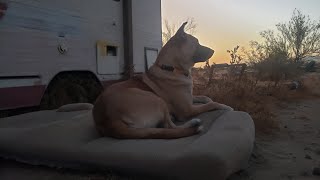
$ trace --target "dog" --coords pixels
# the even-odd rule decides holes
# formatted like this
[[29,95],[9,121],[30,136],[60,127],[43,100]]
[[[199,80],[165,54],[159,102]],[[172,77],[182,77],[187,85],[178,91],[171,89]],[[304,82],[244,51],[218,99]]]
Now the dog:
[[214,50],[204,46],[200,45],[198,39],[184,31],[184,28],[187,23],[185,21],[176,33],[165,45],[160,51],[155,63],[139,78],[134,78],[121,82],[112,85],[103,91],[94,103],[92,113],[96,128],[101,135],[121,139],[169,139],[180,138],[194,135],[201,132],[202,128],[200,119],[192,119],[179,127],[172,122],[171,113],[179,121],[185,121],[197,115],[205,112],[219,109],[234,110],[229,106],[212,101],[208,96],[192,96],[192,84],[191,69],[195,63],[207,61],[213,55]]

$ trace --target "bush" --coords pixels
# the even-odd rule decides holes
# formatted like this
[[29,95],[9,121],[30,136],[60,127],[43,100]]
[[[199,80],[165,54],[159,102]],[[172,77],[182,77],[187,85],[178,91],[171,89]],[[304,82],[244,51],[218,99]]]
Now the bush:
[[[224,76],[216,76],[211,72],[212,68],[208,66],[204,68],[194,68],[192,72],[194,79],[194,95],[205,95],[209,97],[214,101],[228,105],[234,108],[235,110],[248,112],[252,117],[255,123],[256,131],[258,133],[268,133],[275,129],[278,129],[278,123],[274,117],[273,110],[276,106],[280,105],[282,101],[288,101],[303,97],[304,93],[302,89],[293,91],[288,88],[288,84],[284,83],[281,83],[274,87],[274,81],[259,81],[255,74],[246,73],[241,76],[235,76],[230,73]],[[218,77],[220,78],[210,80],[208,76],[213,74],[214,77]]]
[[290,80],[298,77],[302,72],[299,68],[299,64],[296,63],[292,61],[285,59],[280,59],[280,57],[270,57],[266,59],[255,64],[254,69],[257,73],[257,79],[260,81],[273,81],[275,86],[277,86],[278,85],[280,81],[286,80]]

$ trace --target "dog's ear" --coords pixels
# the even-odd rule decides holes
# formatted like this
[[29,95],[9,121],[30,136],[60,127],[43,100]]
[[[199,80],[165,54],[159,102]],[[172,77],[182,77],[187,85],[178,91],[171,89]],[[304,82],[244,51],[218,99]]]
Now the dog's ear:
[[176,33],[177,36],[184,36],[185,34],[184,29],[187,23],[188,22],[184,22],[181,26]]

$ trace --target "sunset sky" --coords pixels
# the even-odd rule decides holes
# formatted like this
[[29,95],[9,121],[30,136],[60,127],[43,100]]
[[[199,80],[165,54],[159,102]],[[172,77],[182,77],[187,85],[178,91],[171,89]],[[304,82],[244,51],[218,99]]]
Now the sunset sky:
[[162,0],[162,18],[163,20],[167,19],[170,23],[179,24],[188,18],[194,18],[197,25],[196,33],[195,35],[199,40],[201,44],[206,45],[214,49],[216,52],[212,58],[211,62],[219,63],[224,62],[229,62],[229,57],[226,51],[227,49],[231,49],[237,45],[245,47],[248,46],[250,40],[259,40],[259,32],[268,29],[274,29],[276,24],[280,22],[287,22],[290,18],[294,9],[296,8],[302,11],[302,13],[310,16],[314,20],[320,20],[320,0]]

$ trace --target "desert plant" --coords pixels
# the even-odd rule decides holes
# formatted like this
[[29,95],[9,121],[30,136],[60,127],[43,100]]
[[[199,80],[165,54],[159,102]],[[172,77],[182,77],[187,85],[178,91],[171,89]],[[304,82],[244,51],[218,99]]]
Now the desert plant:
[[280,33],[282,38],[286,40],[286,44],[289,48],[289,50],[293,55],[294,61],[297,62],[301,61],[304,57],[309,56],[316,54],[319,55],[320,53],[320,21],[316,22],[311,20],[309,16],[305,15],[299,10],[295,9],[289,22],[285,23],[280,23],[276,25],[277,29]]
[[[231,75],[225,77],[221,79],[215,79],[213,83],[207,84],[206,81],[207,78],[204,78],[205,74],[202,73],[203,69],[195,68],[193,74],[195,80],[194,85],[194,94],[205,95],[209,97],[215,101],[226,104],[232,107],[236,110],[244,111],[249,113],[253,118],[255,122],[257,132],[269,132],[274,129],[278,127],[278,124],[274,121],[270,103],[273,102],[273,97],[269,95],[277,91],[273,91],[274,87],[269,87],[255,83],[255,79],[248,76],[244,76],[244,78],[239,79]],[[199,78],[196,76],[202,76]]]
[[295,9],[290,21],[287,23],[280,23],[276,25],[278,31],[266,30],[260,33],[262,40],[261,42],[254,41],[250,42],[250,50],[246,52],[246,59],[249,65],[254,68],[260,78],[259,80],[269,80],[273,81],[275,86],[279,84],[279,81],[289,79],[295,78],[299,75],[301,75],[301,71],[299,68],[302,64],[301,59],[309,55],[312,55],[316,53],[320,53],[320,23],[312,22],[308,16],[303,15],[300,11]]
[[[232,75],[237,76],[240,78],[241,78],[244,71],[247,65],[243,63],[242,64],[243,59],[243,55],[240,55],[239,50],[240,46],[238,44],[237,46],[232,49],[234,50],[227,50],[228,54],[229,52],[230,59],[230,63],[229,70]],[[242,51],[244,51],[243,48]]]
[[276,52],[277,53],[281,52],[281,53],[286,55],[289,59],[293,60],[297,63],[307,56],[318,55],[320,54],[320,22],[312,21],[309,16],[305,15],[299,10],[295,9],[289,22],[276,24],[276,31],[272,30],[266,30],[259,33],[263,41],[259,43],[255,41],[251,42],[251,47],[255,51],[250,51],[247,54],[249,62],[256,61],[267,58],[268,57]]
[[274,52],[271,54],[265,59],[257,63],[255,67],[257,71],[259,80],[263,80],[268,81],[268,80],[273,81],[275,86],[278,85],[279,81],[285,78],[285,74],[290,72],[291,69],[288,67],[289,61],[286,54],[280,51],[278,52]]
[[227,51],[229,54],[231,59],[230,62],[231,65],[236,64],[240,64],[242,60],[243,59],[241,55],[238,54],[238,51],[240,46],[238,44],[237,46],[232,49],[234,50],[227,50]]

